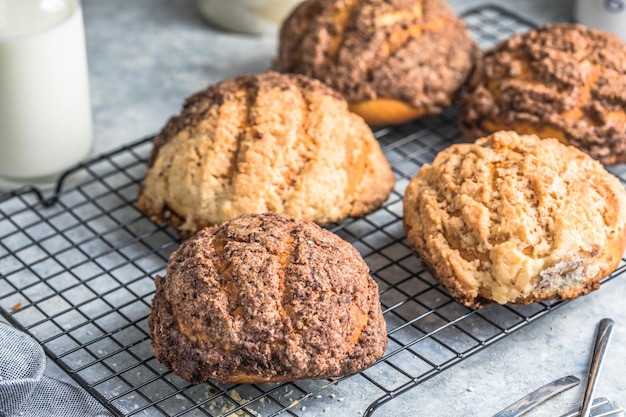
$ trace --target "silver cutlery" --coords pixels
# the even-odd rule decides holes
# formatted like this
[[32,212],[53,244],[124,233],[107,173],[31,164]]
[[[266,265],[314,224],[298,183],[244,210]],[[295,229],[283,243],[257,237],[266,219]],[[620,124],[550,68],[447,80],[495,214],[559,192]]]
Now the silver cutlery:
[[[624,408],[615,402],[607,399],[606,397],[595,398],[591,404],[590,413],[590,417],[607,417],[612,416],[616,417],[620,416],[624,417]],[[580,409],[576,408],[559,417],[580,417]]]
[[541,387],[521,398],[495,415],[493,417],[517,417],[529,411],[550,398],[562,392],[579,384],[580,383],[580,379],[574,376],[570,375],[555,380]]
[[614,322],[612,319],[606,318],[600,321],[597,328],[591,360],[588,373],[587,384],[580,412],[580,417],[589,417],[591,409],[591,402],[600,373],[602,369],[603,361],[612,333]]

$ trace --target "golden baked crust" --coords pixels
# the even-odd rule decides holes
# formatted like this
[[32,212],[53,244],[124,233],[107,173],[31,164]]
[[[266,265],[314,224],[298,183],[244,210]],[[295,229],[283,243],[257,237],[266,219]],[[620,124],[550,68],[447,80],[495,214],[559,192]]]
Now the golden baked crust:
[[556,138],[565,143],[579,148],[607,165],[626,161],[626,44],[613,35],[577,24],[562,23],[548,25],[527,32],[515,35],[488,51],[467,84],[468,91],[460,102],[459,117],[461,131],[469,139],[474,139],[502,129]]
[[410,244],[436,277],[456,299],[467,306],[478,307],[492,302],[524,304],[542,300],[574,298],[598,288],[601,280],[617,267],[625,248],[626,192],[618,179],[606,171],[600,163],[573,147],[564,145],[555,139],[541,139],[533,135],[518,135],[514,132],[501,131],[470,144],[453,145],[438,154],[432,165],[424,165],[408,186],[403,198],[405,231]]
[[469,73],[479,52],[478,48],[459,16],[442,0],[307,0],[297,7],[284,23],[280,31],[279,66],[282,71],[301,73],[323,81],[344,95],[351,105],[351,109],[361,115],[370,124],[400,123],[410,119],[439,113],[451,104]]
[[210,379],[226,382],[247,383],[276,382],[303,379],[320,379],[356,373],[371,365],[384,353],[387,344],[386,329],[379,299],[377,283],[369,276],[369,269],[356,249],[334,234],[312,223],[277,214],[243,215],[218,227],[204,229],[185,242],[172,254],[168,264],[166,278],[156,277],[157,292],[153,300],[149,326],[156,357],[186,381],[197,383]]
[[214,225],[246,213],[279,212],[323,224],[352,216],[362,216],[380,207],[391,192],[394,182],[393,173],[378,143],[366,123],[358,116],[348,111],[347,104],[341,96],[320,82],[301,75],[269,73],[241,76],[212,86],[188,99],[180,115],[171,119],[155,139],[149,168],[137,203],[139,209],[156,221],[167,221],[186,237],[206,226]]

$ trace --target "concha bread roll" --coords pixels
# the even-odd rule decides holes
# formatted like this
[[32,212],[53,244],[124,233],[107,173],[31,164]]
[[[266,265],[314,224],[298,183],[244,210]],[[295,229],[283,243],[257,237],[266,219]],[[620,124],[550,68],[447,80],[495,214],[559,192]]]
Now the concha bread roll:
[[240,76],[209,87],[187,99],[181,113],[170,120],[155,140],[147,174],[137,202],[139,209],[157,222],[167,221],[185,237],[206,226],[216,225],[244,214],[271,212],[283,213],[322,224],[364,215],[381,207],[393,188],[394,177],[388,162],[368,125],[358,116],[348,110],[347,103],[339,94],[320,82],[300,75],[269,72],[261,74]]
[[516,34],[487,52],[468,83],[467,92],[461,100],[459,114],[460,128],[465,137],[472,140],[502,129],[557,138],[562,142],[579,148],[604,164],[612,164],[626,161],[626,43],[613,35],[577,24],[560,23],[547,25],[524,33]]
[[493,303],[523,304],[552,299],[571,299],[599,288],[600,280],[610,274],[618,266],[626,244],[626,192],[618,179],[603,168],[601,164],[576,148],[564,145],[555,139],[541,139],[534,135],[519,135],[511,131],[501,131],[473,143],[452,145],[438,154],[431,165],[424,165],[410,183],[403,198],[404,224],[408,242],[425,264],[456,300],[471,308]]
[[387,344],[386,329],[378,294],[378,286],[370,276],[368,267],[354,247],[334,234],[313,223],[277,214],[245,215],[216,227],[204,229],[183,243],[172,255],[168,263],[166,277],[156,277],[157,289],[149,319],[149,326],[156,357],[182,378],[193,383],[198,383],[211,379],[225,382],[244,383],[278,382],[305,379],[321,379],[357,373],[371,365],[384,354]]
[[281,71],[300,73],[319,79],[336,89],[348,100],[351,110],[362,116],[371,125],[397,124],[428,115],[435,115],[450,106],[473,66],[480,51],[460,18],[444,0],[305,0],[284,22],[280,32],[279,65]]

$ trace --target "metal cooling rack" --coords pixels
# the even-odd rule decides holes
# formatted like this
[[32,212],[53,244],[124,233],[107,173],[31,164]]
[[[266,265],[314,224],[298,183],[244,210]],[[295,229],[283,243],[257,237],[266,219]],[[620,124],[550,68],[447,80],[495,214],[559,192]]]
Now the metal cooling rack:
[[[401,201],[404,189],[423,163],[431,162],[438,151],[460,140],[454,108],[439,116],[375,132],[396,174],[397,184],[385,207],[368,216],[332,225],[329,229],[353,244],[364,257],[380,287],[382,305],[388,329],[389,349],[379,362],[361,374],[336,380],[306,381],[278,384],[242,385],[211,383],[191,385],[164,368],[154,357],[148,332],[147,319],[154,290],[153,276],[164,273],[167,259],[181,241],[172,229],[151,222],[133,206],[146,170],[146,161],[152,146],[150,137],[82,164],[64,175],[52,197],[44,199],[39,189],[25,188],[0,196],[0,313],[12,324],[30,334],[40,342],[51,359],[116,415],[184,416],[253,416],[296,415],[304,400],[313,401],[326,386],[339,383],[367,395],[369,407],[364,414],[371,415],[377,407],[553,310],[562,303],[538,303],[522,307],[494,306],[472,311],[453,301],[412,254],[404,238]],[[490,5],[465,13],[464,18],[483,49],[515,32],[529,29],[532,24],[502,9]],[[613,276],[623,273],[623,265]]]

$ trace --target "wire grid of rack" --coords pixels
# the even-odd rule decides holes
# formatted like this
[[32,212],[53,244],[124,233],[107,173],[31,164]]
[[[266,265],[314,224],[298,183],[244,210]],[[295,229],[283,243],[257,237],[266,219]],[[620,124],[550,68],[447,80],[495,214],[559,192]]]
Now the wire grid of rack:
[[[190,386],[154,359],[147,324],[156,273],[163,275],[169,254],[181,243],[177,233],[165,226],[152,223],[133,206],[143,179],[152,142],[150,137],[89,161],[68,172],[58,185],[57,192],[50,200],[43,199],[38,189],[25,188],[0,196],[0,313],[12,324],[25,331],[41,343],[50,358],[116,415],[193,416],[259,415],[298,414],[294,404],[315,395],[330,384],[356,384],[375,400],[364,413],[372,414],[378,406],[553,310],[563,303],[538,303],[526,306],[492,306],[472,311],[453,301],[412,254],[404,238],[401,201],[404,189],[423,163],[431,162],[438,151],[461,140],[456,124],[456,113],[453,107],[439,116],[374,132],[394,170],[398,184],[383,208],[362,219],[349,219],[328,228],[351,243],[361,252],[379,285],[383,311],[387,323],[389,346],[384,358],[361,374],[336,380],[305,381],[277,384],[239,385],[210,382]],[[464,13],[464,19],[483,49],[516,32],[527,30],[532,24],[498,7],[486,6]]]

